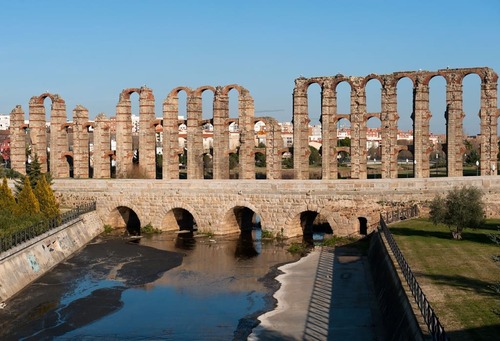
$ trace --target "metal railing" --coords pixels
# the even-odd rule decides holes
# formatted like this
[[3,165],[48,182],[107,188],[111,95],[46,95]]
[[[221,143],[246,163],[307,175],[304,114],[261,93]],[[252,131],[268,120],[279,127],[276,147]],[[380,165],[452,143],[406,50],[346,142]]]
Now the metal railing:
[[386,212],[382,214],[381,214],[384,219],[385,223],[388,224],[410,218],[417,217],[419,213],[417,205],[415,205],[410,207],[404,208],[398,208],[392,211]]
[[[389,230],[382,214],[380,215],[380,229],[383,233],[398,263],[402,273],[419,308],[423,318],[428,328],[433,340],[449,340],[449,338],[421,288],[417,280],[399,248],[392,234]],[[403,210],[399,209],[396,211],[385,213],[388,222],[394,222],[418,216],[418,208],[416,206]]]
[[47,221],[42,221],[30,226],[14,232],[10,234],[3,235],[0,239],[0,253],[4,252],[16,246],[40,235],[50,230],[65,224],[77,218],[81,215],[96,210],[96,202],[91,202],[77,207],[77,208],[71,210],[63,213],[58,216]]

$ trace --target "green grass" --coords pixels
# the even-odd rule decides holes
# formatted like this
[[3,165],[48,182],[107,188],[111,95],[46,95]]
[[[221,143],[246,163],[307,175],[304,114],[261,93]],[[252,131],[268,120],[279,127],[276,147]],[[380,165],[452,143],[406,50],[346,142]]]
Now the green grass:
[[479,229],[465,229],[462,235],[463,240],[452,240],[450,230],[444,225],[434,225],[426,219],[415,219],[392,224],[390,229],[428,299],[444,327],[453,340],[488,340],[497,339],[500,334],[500,317],[497,313],[500,309],[500,295],[493,290],[491,286],[500,281],[500,264],[494,262],[492,256],[500,254],[500,248],[489,239],[487,234],[499,234],[500,219],[494,220],[489,220]]

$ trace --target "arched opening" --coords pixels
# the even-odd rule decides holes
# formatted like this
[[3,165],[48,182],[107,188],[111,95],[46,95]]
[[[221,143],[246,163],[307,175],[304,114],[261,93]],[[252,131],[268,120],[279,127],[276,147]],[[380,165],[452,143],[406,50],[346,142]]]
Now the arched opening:
[[178,141],[179,145],[178,146],[180,151],[178,155],[178,163],[179,179],[187,179],[187,168],[189,167],[188,162],[188,140],[187,125],[187,121],[179,118],[178,131]]
[[289,147],[281,151],[281,178],[284,179],[293,179],[293,147]]
[[203,154],[203,178],[206,179],[213,179],[213,148],[209,148],[211,149],[207,152]]
[[367,122],[366,140],[367,162],[367,178],[381,178],[382,150],[381,120],[377,117],[370,117]]
[[322,144],[322,111],[321,105],[322,101],[321,94],[321,88],[319,84],[313,83],[307,87],[308,111],[308,116],[309,120],[308,129],[309,159],[309,179],[322,179],[322,158],[319,150]]
[[[413,150],[413,139],[414,141],[413,127],[414,125],[412,116],[413,112],[413,84],[412,80],[407,77],[403,77],[397,81],[397,115],[398,113],[397,129],[399,137],[402,135],[408,136],[405,143],[408,145],[409,149]],[[403,143],[402,139],[398,138],[398,144]]]
[[381,82],[377,79],[370,79],[366,84],[365,88],[366,96],[366,109],[367,113],[381,113],[381,102],[382,98],[381,93]]
[[213,179],[213,145],[214,147],[213,140],[213,136],[214,128],[212,124],[208,121],[203,121],[202,128],[203,139],[202,140],[203,147],[202,148],[202,155],[200,156],[202,159],[202,175],[204,179]]
[[346,118],[342,118],[337,121],[337,153],[336,155],[337,161],[338,179],[345,179],[350,178],[351,168],[351,160],[350,156],[351,152],[351,125],[350,121]]
[[254,125],[255,141],[254,157],[255,167],[255,179],[266,179],[267,162],[266,153],[266,133],[267,131],[265,122],[261,121],[257,121]]
[[110,212],[109,216],[106,220],[107,224],[111,225],[115,229],[126,229],[129,235],[134,236],[140,235],[141,224],[139,219],[137,215],[131,208],[124,206],[119,206]]
[[[53,172],[50,166],[51,164],[50,142],[51,138],[51,125],[50,125],[52,110],[53,102],[51,97],[45,97],[43,100],[45,115],[44,119],[45,119],[43,128],[46,130],[44,135],[46,139],[45,142],[46,148],[45,153],[46,151],[46,156],[47,172]],[[45,160],[45,155],[38,155],[39,160],[42,164],[44,158]],[[31,160],[33,160],[35,156],[32,152],[31,156]],[[49,101],[46,99],[49,98]]]
[[311,245],[315,242],[324,240],[326,235],[332,235],[333,231],[330,225],[325,217],[315,211],[308,210],[300,213],[300,224],[302,229],[304,242]]
[[351,166],[351,160],[349,152],[347,151],[345,147],[341,148],[336,149],[338,150],[336,157],[337,161],[338,179],[346,179],[350,178]]
[[481,137],[480,132],[481,122],[480,124],[481,79],[477,74],[469,74],[463,78],[463,111],[465,115],[462,122],[463,132],[463,143],[462,147],[463,155],[463,176],[478,175],[479,173],[479,166],[481,151],[481,145],[480,141]]
[[351,88],[350,84],[346,81],[341,81],[343,82],[338,83],[335,89],[335,90],[337,94],[337,114],[340,115],[344,114],[350,115],[351,113]]
[[177,207],[172,209],[168,211],[162,221],[161,229],[167,231],[185,231],[192,232],[197,230],[197,225],[193,215],[187,210],[182,208]]
[[156,179],[162,179],[163,175],[163,140],[162,142],[163,134],[163,129],[161,121],[159,124],[155,125],[155,161]]
[[204,120],[212,120],[213,118],[213,111],[214,95],[213,91],[203,91],[202,94],[202,117],[200,117]]
[[239,117],[239,94],[238,89],[234,88],[231,88],[227,94],[229,103],[228,104],[229,108],[228,118],[238,119]]
[[260,219],[252,209],[245,206],[236,206],[231,209],[225,214],[221,228],[223,228],[221,232],[226,234],[231,233],[251,233],[256,228],[261,228]]
[[239,166],[240,158],[239,160],[240,140],[240,132],[238,122],[233,121],[229,124],[228,128],[229,140],[229,155],[228,153],[229,160],[228,164],[229,170],[229,179],[239,179]]
[[162,220],[160,229],[164,231],[172,231],[176,233],[175,243],[175,247],[184,250],[191,250],[195,248],[196,244],[194,236],[194,233],[197,229],[197,224],[193,215],[187,210],[183,208],[177,207],[168,211]]
[[73,157],[69,155],[66,155],[65,158],[68,165],[69,172],[68,176],[71,178],[74,178],[74,166]]
[[[139,143],[140,120],[139,101],[140,97],[138,93],[134,91],[130,94],[131,116],[130,118],[132,127],[132,153],[133,153],[131,173],[127,174],[126,178],[143,178],[145,177],[141,168],[140,162]],[[121,146],[116,146],[119,148]]]
[[255,178],[258,179],[266,179],[266,162],[265,145],[261,146],[260,145],[258,149],[255,153],[254,159],[255,163]]
[[413,155],[410,151],[406,149],[403,149],[398,152],[397,158],[398,168],[398,178],[410,178],[414,177],[414,159]]
[[447,129],[448,124],[446,116],[447,115],[446,92],[446,82],[444,78],[440,76],[436,76],[431,79],[429,83],[429,106],[431,114],[430,125],[431,151],[429,156],[430,166],[430,177],[441,176],[447,176],[448,172],[447,147],[448,134]]
[[367,218],[363,217],[358,217],[359,229],[359,234],[362,235],[367,235],[368,227],[368,222]]

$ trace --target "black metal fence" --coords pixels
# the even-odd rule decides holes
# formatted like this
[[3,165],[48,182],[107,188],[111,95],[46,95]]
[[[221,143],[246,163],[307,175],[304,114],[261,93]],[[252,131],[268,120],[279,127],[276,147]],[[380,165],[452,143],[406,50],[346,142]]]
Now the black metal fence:
[[20,244],[38,236],[50,230],[74,220],[83,214],[96,210],[96,201],[91,203],[88,203],[66,212],[48,221],[43,221],[17,231],[11,234],[3,235],[0,239],[0,253],[8,250]]
[[407,209],[399,209],[396,211],[381,214],[380,225],[380,229],[384,235],[390,247],[409,286],[415,300],[427,325],[433,340],[449,340],[449,339],[444,329],[422,290],[410,267],[406,261],[395,240],[392,234],[389,230],[383,215],[386,215],[387,223],[394,222],[418,216],[418,209],[416,205]]
[[410,218],[417,217],[419,213],[417,204],[413,206],[405,208],[398,208],[392,211],[383,213],[382,216],[386,224],[388,224],[402,220],[404,220]]

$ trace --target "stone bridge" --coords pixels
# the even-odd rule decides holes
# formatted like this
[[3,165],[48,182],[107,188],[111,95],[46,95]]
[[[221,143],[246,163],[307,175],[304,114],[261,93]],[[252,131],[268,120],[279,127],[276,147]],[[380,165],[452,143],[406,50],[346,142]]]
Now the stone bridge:
[[426,205],[436,194],[445,192],[454,186],[475,186],[482,189],[487,206],[486,217],[500,217],[500,178],[488,176],[475,177],[426,178],[416,179],[342,180],[193,180],[189,181],[177,180],[164,181],[127,179],[113,180],[95,180],[57,179],[53,187],[63,205],[75,205],[87,201],[96,201],[98,213],[105,224],[133,230],[148,224],[165,231],[190,230],[195,225],[201,231],[220,235],[236,233],[252,227],[259,215],[262,229],[288,237],[305,235],[313,224],[328,224],[334,234],[342,236],[367,234],[375,229],[382,211],[415,204],[425,211]]

